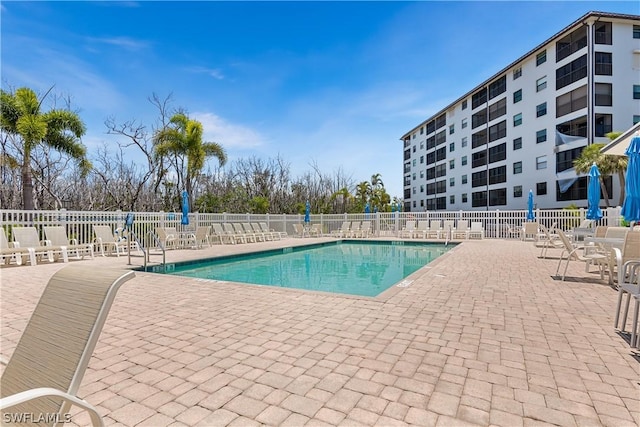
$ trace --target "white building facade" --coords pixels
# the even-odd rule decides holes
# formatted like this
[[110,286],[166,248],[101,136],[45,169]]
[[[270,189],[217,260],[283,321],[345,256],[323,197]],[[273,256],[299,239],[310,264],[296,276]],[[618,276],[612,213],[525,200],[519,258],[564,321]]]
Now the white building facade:
[[[587,207],[587,176],[576,174],[572,164],[588,144],[609,142],[606,134],[613,131],[622,132],[640,121],[640,16],[589,12],[514,62],[402,136],[404,159],[404,206],[406,211],[525,209],[529,190],[533,190],[536,208],[561,208],[573,204],[579,207]],[[620,192],[618,179],[615,175],[606,179],[611,205],[617,205]]]

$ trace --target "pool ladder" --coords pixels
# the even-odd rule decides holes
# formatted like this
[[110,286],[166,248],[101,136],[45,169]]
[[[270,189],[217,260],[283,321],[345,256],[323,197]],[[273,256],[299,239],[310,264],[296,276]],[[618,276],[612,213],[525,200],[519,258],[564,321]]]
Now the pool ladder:
[[[136,234],[132,232],[130,234],[130,238],[135,241],[140,249],[143,253],[143,271],[147,272],[147,265],[150,260],[150,248],[145,247],[137,238]],[[162,251],[162,263],[161,265],[166,272],[166,249],[158,237],[153,231],[149,231],[147,235]],[[128,265],[131,265],[131,246],[129,243],[128,250]]]

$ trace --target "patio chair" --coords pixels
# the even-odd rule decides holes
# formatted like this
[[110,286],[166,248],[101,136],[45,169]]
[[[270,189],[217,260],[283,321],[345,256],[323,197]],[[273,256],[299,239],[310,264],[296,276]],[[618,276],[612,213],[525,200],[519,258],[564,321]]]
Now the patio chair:
[[303,238],[304,237],[310,237],[309,233],[302,224],[294,223],[293,225],[295,233],[295,237]]
[[[603,254],[595,252],[586,252],[585,247],[581,245],[577,246],[574,246],[568,236],[561,230],[557,229],[557,233],[564,246],[561,254],[556,273],[558,277],[559,270],[563,261],[567,261],[565,267],[562,277],[562,281],[564,281],[570,260],[574,260],[581,261],[586,263],[586,269],[592,262],[606,260],[607,256]],[[602,263],[597,263],[600,273],[601,279],[604,279],[603,267]],[[567,256],[565,260],[563,257],[566,252]],[[578,252],[583,251],[582,255]]]
[[0,257],[3,261],[4,264],[9,265],[13,259],[16,265],[22,265],[22,259],[23,255],[29,255],[31,265],[35,265],[35,253],[32,258],[31,251],[27,248],[21,248],[9,243],[6,237],[5,230],[3,227],[0,227]]
[[477,237],[480,239],[484,239],[484,230],[482,224],[482,222],[471,222],[471,225],[467,233],[466,238],[469,239],[473,237]]
[[229,235],[234,239],[235,243],[247,243],[247,241],[246,237],[243,232],[239,234],[232,225],[231,223],[223,223],[222,225],[225,232]]
[[221,244],[224,244],[226,240],[228,243],[235,244],[236,242],[235,233],[230,235],[227,231],[223,230],[221,223],[213,223],[212,226],[213,233],[212,234],[215,238],[219,239]]
[[414,220],[407,220],[405,227],[400,231],[399,236],[401,238],[411,238],[416,228],[416,221]]
[[437,238],[439,239],[443,239],[448,237],[450,238],[453,232],[455,225],[455,221],[451,220],[444,220],[442,228],[438,230],[438,234]]
[[428,230],[428,220],[419,220],[416,229],[412,232],[412,237],[418,238],[419,237],[425,238],[427,230]]
[[626,321],[631,298],[634,298],[635,305],[632,323],[632,330],[630,342],[632,347],[638,347],[638,316],[640,309],[640,259],[636,260],[628,261],[618,268],[618,295],[615,318],[614,328],[618,329],[620,318],[621,308],[623,296],[626,294],[627,298],[625,305],[624,313],[622,317],[622,325],[619,329],[624,332],[626,325]]
[[372,236],[373,235],[372,228],[372,222],[370,221],[363,221],[360,228],[359,236],[362,238],[367,238]]
[[578,227],[573,228],[571,232],[566,235],[574,241],[579,241],[584,240],[585,237],[593,236],[594,232],[594,228],[595,222],[594,220],[584,219]]
[[272,241],[273,237],[272,233],[263,231],[258,223],[249,223],[252,228],[255,234],[260,236],[263,242],[264,241]]
[[469,221],[467,220],[458,220],[456,227],[453,232],[452,235],[452,239],[464,239],[468,238],[468,234],[470,230],[469,225]]
[[173,227],[156,227],[155,233],[161,243],[165,249],[177,249],[179,241],[177,231],[177,229]]
[[74,251],[78,259],[84,259],[85,255],[89,255],[92,259],[94,258],[93,243],[78,243],[77,239],[69,240],[66,233],[66,229],[62,226],[45,226],[43,228],[48,241],[55,246],[66,247],[68,252]]
[[49,262],[53,262],[62,257],[64,263],[68,262],[68,254],[67,247],[55,246],[49,242],[41,241],[39,237],[38,232],[35,227],[13,227],[12,232],[14,240],[14,246],[28,249],[31,265],[36,265],[38,259],[46,258]]
[[322,228],[321,224],[315,223],[317,224],[312,224],[310,228],[308,230],[310,236],[313,237],[322,237]]
[[523,224],[523,228],[521,236],[521,240],[524,241],[530,240],[536,243],[539,238],[540,229],[539,224],[536,220],[532,222],[526,222]]
[[505,238],[509,239],[514,237],[522,240],[523,226],[516,226],[511,224],[507,222],[503,224],[504,226]]
[[273,240],[279,240],[283,237],[287,237],[285,232],[284,234],[271,229],[270,230],[265,222],[260,222],[258,223],[262,231],[267,234],[271,234]]
[[203,248],[203,244],[206,243],[210,248],[211,244],[209,238],[209,231],[210,227],[206,226],[197,226],[194,232],[188,234],[183,237],[183,245],[187,247],[190,246],[194,248]]
[[360,233],[361,227],[361,222],[359,221],[353,221],[351,225],[351,228],[346,237],[352,237],[350,238],[358,237]]
[[264,241],[264,238],[262,232],[258,233],[251,227],[250,223],[241,223],[242,227],[246,236],[252,236],[254,242],[263,241]]
[[541,248],[541,252],[540,257],[546,260],[546,256],[548,249],[564,249],[565,247],[563,242],[559,238],[558,233],[553,233],[542,224],[539,225],[541,233],[544,237],[540,239],[536,242],[536,246]]
[[425,238],[437,238],[442,228],[442,220],[431,220],[429,226],[429,228],[425,234]]
[[124,255],[127,249],[126,245],[126,241],[121,241],[115,237],[109,225],[93,225],[93,229],[96,236],[94,240],[99,249],[102,256],[104,257],[106,252],[110,255],[113,251],[119,258],[121,251]]
[[119,287],[135,276],[134,272],[103,268],[92,265],[71,265],[55,273],[49,281],[2,375],[0,397],[0,409],[5,423],[7,416],[18,416],[27,414],[49,420],[54,416],[63,421],[71,406],[77,406],[88,412],[93,426],[102,426],[103,422],[95,407],[76,396],[88,364]]
[[335,230],[332,230],[330,234],[333,237],[341,237],[339,238],[346,237],[351,227],[351,222],[349,221],[343,221],[343,222],[340,228]]
[[255,236],[254,236],[253,232],[247,233],[244,229],[240,223],[232,223],[232,226],[235,231],[237,236],[242,236],[245,240],[245,242],[256,242]]

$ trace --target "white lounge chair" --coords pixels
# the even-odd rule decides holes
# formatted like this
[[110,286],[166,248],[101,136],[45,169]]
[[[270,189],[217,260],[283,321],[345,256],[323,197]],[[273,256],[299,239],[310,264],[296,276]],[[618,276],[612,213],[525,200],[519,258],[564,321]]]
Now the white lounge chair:
[[35,255],[34,253],[32,258],[31,252],[28,248],[24,248],[16,247],[14,243],[10,244],[7,239],[4,228],[0,226],[0,259],[3,259],[4,264],[9,265],[12,259],[13,259],[16,265],[22,265],[22,255],[30,255],[30,260],[32,266],[36,264]]
[[64,263],[68,262],[68,253],[66,247],[56,246],[48,242],[40,240],[38,233],[35,227],[13,227],[12,232],[14,240],[14,245],[23,248],[27,248],[29,251],[29,257],[32,265],[36,264],[38,258],[42,259],[46,257],[49,262],[54,262],[60,257],[62,257]]
[[353,238],[359,236],[361,227],[361,222],[359,221],[354,221],[351,223],[351,227],[348,233],[347,237]]
[[242,227],[241,223],[232,223],[233,228],[238,236],[242,236],[247,242],[256,242],[256,240],[255,236],[252,231],[248,232]]
[[110,254],[114,252],[119,257],[121,253],[125,254],[127,249],[126,245],[126,241],[121,241],[115,237],[109,225],[93,225],[93,229],[96,236],[94,240],[99,249],[101,255],[105,257],[105,253]]
[[484,230],[481,222],[471,222],[471,225],[467,233],[466,238],[469,239],[475,237],[476,237],[480,239],[484,239]]
[[242,233],[238,233],[231,223],[223,223],[223,226],[224,230],[228,235],[233,236],[234,241],[237,243],[246,243],[247,241],[246,236]]
[[263,233],[268,234],[270,234],[273,240],[279,240],[283,237],[287,237],[286,236],[286,232],[284,236],[282,236],[282,233],[281,233],[269,228],[266,223],[262,222],[259,222],[258,224]]
[[210,247],[211,245],[209,238],[209,231],[210,227],[206,226],[197,226],[193,233],[189,233],[183,236],[182,240],[183,246],[188,247],[198,248],[202,248],[205,243]]
[[425,234],[425,238],[431,238],[435,239],[438,238],[439,233],[442,228],[442,220],[431,220],[429,225],[429,229],[427,230]]
[[269,241],[273,240],[273,238],[272,233],[268,232],[265,233],[261,228],[258,223],[250,223],[250,225],[257,237],[258,236],[263,241]]
[[361,225],[359,233],[359,237],[363,238],[367,238],[373,235],[372,228],[372,222],[370,221],[363,221]]
[[221,224],[217,223],[212,223],[213,236],[219,239],[221,244],[224,244],[226,240],[228,243],[235,244],[236,240],[235,233],[231,234],[223,229]]
[[293,226],[295,232],[295,236],[301,238],[306,237],[310,237],[309,233],[302,224],[294,223]]
[[317,223],[316,224],[312,224],[310,228],[308,230],[310,236],[313,237],[322,237],[322,228],[321,224]]
[[83,260],[86,254],[92,259],[94,258],[93,243],[80,243],[75,239],[69,240],[66,233],[66,229],[61,226],[45,226],[43,228],[48,241],[50,241],[53,246],[65,247],[68,252],[75,252],[77,258],[80,259],[81,257]]
[[467,239],[470,231],[469,225],[469,221],[467,220],[458,220],[456,227],[453,231],[452,234],[452,239]]
[[[563,251],[561,254],[556,273],[558,277],[559,270],[563,261],[567,261],[562,275],[562,279],[564,282],[570,260],[575,260],[585,262],[587,267],[596,261],[603,261],[607,259],[607,256],[603,254],[595,252],[586,252],[584,246],[574,246],[570,239],[568,237],[562,230],[558,229],[557,233],[564,246]],[[603,268],[602,263],[598,263],[601,279],[604,279]],[[566,252],[567,258],[562,258]]]
[[332,230],[330,234],[333,237],[340,237],[338,238],[346,237],[348,234],[351,226],[351,222],[349,221],[343,221],[343,222],[340,228],[335,230]]
[[419,220],[416,229],[412,232],[412,237],[417,238],[425,238],[428,230],[428,220]]
[[401,238],[412,238],[416,228],[416,221],[414,220],[407,220],[405,227],[400,231],[399,236]]
[[10,417],[30,414],[32,420],[40,419],[45,420],[57,419],[64,420],[72,406],[77,406],[88,412],[93,426],[102,426],[103,422],[96,408],[76,395],[117,291],[122,284],[134,277],[135,272],[85,265],[70,265],[55,273],[49,281],[2,375],[0,407],[4,423]]
[[455,225],[455,221],[451,220],[444,220],[443,225],[443,227],[438,231],[438,235],[437,238],[440,239],[451,238]]

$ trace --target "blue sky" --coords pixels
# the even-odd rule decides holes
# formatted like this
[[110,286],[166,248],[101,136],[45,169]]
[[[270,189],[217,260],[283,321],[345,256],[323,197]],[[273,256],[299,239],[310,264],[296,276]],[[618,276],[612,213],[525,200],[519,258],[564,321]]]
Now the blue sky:
[[1,73],[3,89],[27,86],[43,94],[53,84],[55,93],[69,96],[88,128],[83,140],[91,156],[103,143],[114,144],[114,137],[106,134],[105,119],[110,116],[121,122],[133,119],[152,126],[159,114],[147,100],[154,92],[162,98],[172,93],[173,106],[185,108],[190,116],[203,122],[206,140],[219,142],[227,151],[230,161],[251,156],[270,158],[279,155],[290,164],[294,177],[311,170],[312,162],[328,173],[341,169],[359,182],[380,173],[390,195],[402,197],[402,148],[400,136],[590,10],[640,14],[638,1],[620,2],[479,2],[168,2],[7,2],[1,2]]

